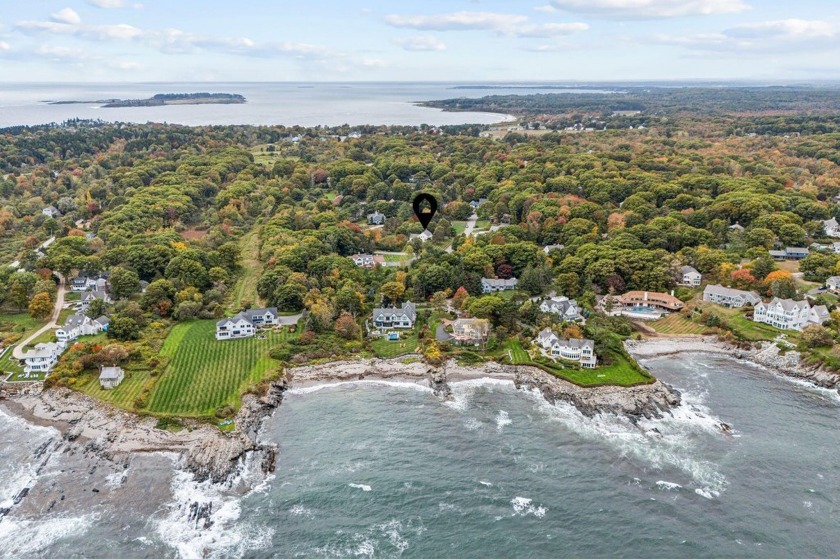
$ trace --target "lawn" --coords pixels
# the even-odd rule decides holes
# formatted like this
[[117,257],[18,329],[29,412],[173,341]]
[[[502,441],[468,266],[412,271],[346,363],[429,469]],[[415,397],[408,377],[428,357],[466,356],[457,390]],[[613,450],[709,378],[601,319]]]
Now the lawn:
[[250,386],[258,383],[270,375],[278,367],[278,362],[269,357],[269,351],[277,342],[289,338],[290,334],[285,330],[281,333],[267,332],[265,339],[258,339],[262,334],[252,338],[219,341],[215,340],[215,320],[201,320],[176,324],[167,336],[160,353],[171,360],[152,392],[147,410],[154,413],[188,416],[205,416],[213,414],[217,408],[227,405],[237,408],[240,402],[240,396]]
[[415,329],[414,331],[400,331],[401,337],[399,341],[389,341],[384,337],[374,339],[371,343],[371,347],[378,358],[392,358],[411,353],[414,353],[418,345],[418,337]]
[[12,334],[20,334],[21,338],[38,329],[47,322],[31,318],[27,312],[18,313],[0,314],[0,338],[5,338]]
[[401,264],[405,261],[409,259],[409,254],[402,252],[386,252],[378,251],[374,253],[383,257],[385,261],[390,264],[397,263]]
[[234,295],[232,303],[234,309],[240,309],[243,301],[249,301],[255,305],[260,305],[260,299],[257,293],[257,284],[262,271],[262,266],[259,259],[259,234],[258,230],[254,230],[243,237],[241,250],[242,260],[240,277],[234,287],[233,292]]
[[[751,341],[771,341],[776,339],[783,332],[789,339],[798,337],[798,332],[794,331],[782,331],[766,324],[756,322],[746,317],[741,309],[735,309],[722,307],[715,305],[703,305],[703,311],[712,313],[722,319],[729,329],[733,330],[739,338]],[[795,339],[791,342],[796,343]]]
[[488,230],[490,226],[490,221],[486,219],[481,219],[477,220],[476,225],[474,231],[484,230]]
[[76,302],[81,301],[81,295],[83,295],[79,292],[74,292],[70,291],[72,292],[67,292],[65,295],[65,302]]
[[121,408],[129,410],[135,410],[134,402],[141,394],[144,388],[153,386],[153,380],[148,370],[127,370],[125,372],[125,377],[118,387],[108,390],[101,388],[98,378],[98,372],[94,372],[87,376],[80,378],[75,388],[91,396]]
[[716,334],[717,330],[704,325],[698,322],[691,321],[679,313],[672,313],[659,320],[646,322],[646,324],[654,329],[657,333],[667,335],[693,335]]
[[0,357],[0,373],[4,374],[9,372],[14,373],[15,377],[14,378],[23,373],[23,367],[19,365],[18,361],[12,359],[13,346],[9,346]]
[[455,230],[456,236],[459,235],[463,234],[466,228],[467,221],[454,221],[453,223],[452,221],[452,226]]

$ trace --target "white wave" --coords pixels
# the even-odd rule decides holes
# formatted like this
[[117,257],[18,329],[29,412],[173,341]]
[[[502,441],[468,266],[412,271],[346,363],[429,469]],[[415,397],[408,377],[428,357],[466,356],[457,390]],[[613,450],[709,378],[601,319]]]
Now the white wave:
[[534,506],[532,499],[518,496],[511,500],[511,504],[514,510],[513,516],[525,516],[532,515],[538,518],[543,518],[548,510],[546,507],[540,506]]
[[739,360],[738,363],[755,369],[759,369],[765,372],[770,372],[773,376],[777,378],[806,389],[810,392],[816,393],[827,397],[840,405],[840,392],[836,389],[827,388],[819,386],[805,379],[785,375],[763,365],[749,360]]
[[392,381],[377,379],[365,379],[363,380],[353,380],[338,382],[318,384],[310,386],[298,388],[293,388],[286,391],[287,395],[302,395],[314,393],[323,390],[337,388],[345,386],[372,386],[376,385],[381,386],[386,386],[394,388],[406,388],[428,393],[433,393],[432,389],[421,382],[405,381]]
[[373,489],[370,485],[360,484],[351,483],[347,485],[352,488],[360,489],[365,492],[369,492]]
[[307,518],[313,518],[314,516],[311,510],[303,506],[298,504],[289,509],[289,513],[295,516],[303,516]]
[[129,468],[124,468],[123,470],[110,474],[105,478],[107,483],[110,488],[115,489],[121,486],[126,481],[129,472]]
[[[197,482],[191,473],[179,470],[174,470],[171,486],[174,499],[165,518],[158,520],[156,528],[161,540],[175,549],[182,559],[242,557],[249,551],[264,549],[270,546],[274,530],[270,528],[254,526],[240,521],[240,500],[238,496],[227,494],[224,486],[207,481]],[[193,503],[213,506],[209,515],[209,526],[207,521],[190,520],[190,510]],[[241,482],[240,478],[231,481],[231,485]]]
[[469,402],[477,389],[481,388],[494,390],[501,389],[511,391],[515,390],[515,386],[512,380],[489,378],[483,377],[481,378],[450,382],[451,397],[443,403],[452,409],[463,412],[468,408]]
[[661,490],[667,491],[671,491],[681,489],[682,487],[680,484],[662,480],[656,481],[656,484]]
[[496,423],[497,429],[500,433],[504,428],[506,426],[512,424],[512,420],[509,417],[509,413],[503,410],[500,410],[497,415],[496,419]]
[[493,485],[491,482],[487,481],[480,480],[479,482],[480,484],[488,487],[492,487]]
[[3,558],[15,558],[38,555],[54,543],[63,538],[82,535],[88,530],[95,520],[94,515],[86,515],[81,517],[61,518],[52,518],[45,520],[17,520],[6,517],[0,523],[0,549]]
[[469,431],[475,431],[481,429],[483,423],[479,419],[472,417],[467,417],[464,423],[465,427]]
[[583,415],[571,403],[559,402],[553,405],[546,401],[539,391],[532,390],[527,393],[543,413],[550,419],[559,422],[572,431],[584,438],[609,445],[621,454],[644,462],[656,469],[676,468],[689,475],[702,492],[697,494],[719,496],[728,483],[724,475],[718,471],[718,465],[700,458],[696,443],[698,436],[724,436],[720,428],[721,420],[713,416],[709,410],[702,405],[702,396],[683,393],[684,403],[659,420],[640,420],[637,427],[629,419],[611,414],[599,414],[591,418]]

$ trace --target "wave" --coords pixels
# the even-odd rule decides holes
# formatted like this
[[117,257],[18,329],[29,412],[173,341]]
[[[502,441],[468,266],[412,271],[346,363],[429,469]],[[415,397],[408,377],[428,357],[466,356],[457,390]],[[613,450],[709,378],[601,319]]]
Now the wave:
[[52,427],[44,427],[32,424],[20,417],[11,415],[0,409],[0,509],[7,509],[13,507],[15,498],[25,489],[34,487],[40,475],[40,471],[51,457],[51,448],[54,442],[60,440],[60,432]]
[[470,402],[477,389],[481,388],[494,390],[499,389],[506,390],[511,392],[516,390],[515,386],[512,380],[490,378],[486,377],[481,378],[450,382],[451,398],[445,401],[443,404],[457,411],[463,412],[467,410]]
[[504,428],[504,427],[513,423],[509,416],[508,412],[504,411],[505,410],[500,410],[496,418],[496,423],[497,429],[500,433]]
[[513,516],[520,516],[524,517],[530,515],[534,516],[541,519],[545,516],[548,510],[545,506],[534,506],[532,499],[518,496],[511,500],[511,504],[514,510]]
[[95,520],[95,516],[91,514],[85,516],[65,518],[53,518],[45,520],[19,520],[4,518],[0,524],[0,547],[3,558],[15,558],[38,555],[55,542],[63,538],[83,535],[92,526]]
[[369,492],[373,489],[370,485],[351,483],[347,485],[352,488],[360,489],[365,492]]
[[396,388],[405,388],[417,390],[421,392],[433,393],[432,389],[426,385],[417,382],[409,381],[392,381],[376,379],[365,379],[363,380],[355,380],[318,384],[310,386],[298,388],[293,388],[286,391],[287,395],[302,395],[314,393],[323,390],[336,388],[344,386],[354,386],[375,385],[386,386]]

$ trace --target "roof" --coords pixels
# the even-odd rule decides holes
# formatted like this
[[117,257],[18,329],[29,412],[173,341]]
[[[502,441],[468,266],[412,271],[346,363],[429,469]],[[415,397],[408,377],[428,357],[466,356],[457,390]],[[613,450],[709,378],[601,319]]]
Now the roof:
[[789,254],[809,254],[809,249],[804,247],[786,247],[785,252]]
[[832,217],[831,219],[823,221],[824,226],[828,228],[838,228],[838,223],[836,219]]
[[123,374],[123,370],[119,367],[115,367],[102,367],[99,377],[100,380],[118,380]]
[[641,291],[630,291],[620,296],[621,302],[628,301],[634,302],[637,301],[654,301],[662,303],[667,306],[672,307],[681,308],[685,305],[681,300],[674,296],[666,293]]
[[80,313],[75,314],[70,316],[66,319],[64,326],[65,329],[75,328],[84,324],[91,319],[85,315]]
[[707,285],[703,293],[711,293],[717,295],[728,297],[739,297],[761,299],[757,293],[748,291],[740,290],[723,286],[718,284],[719,285]]
[[835,285],[840,284],[840,276],[832,276],[827,278],[825,283],[828,284],[833,284]]
[[268,313],[278,316],[278,312],[276,307],[269,307],[271,308],[266,308],[250,309],[243,312],[247,320],[251,320],[255,316],[263,316]]
[[517,278],[502,279],[490,278],[481,278],[482,285],[485,285],[501,287],[515,286],[519,283]]
[[537,334],[537,341],[542,344],[559,345],[564,347],[579,348],[588,347],[594,349],[594,341],[590,339],[569,339],[561,338],[554,333],[550,328],[546,328]]
[[810,308],[810,305],[805,301],[795,301],[791,299],[783,299],[775,297],[766,305],[768,306],[777,305],[775,304],[781,305],[783,309],[787,312],[793,311],[795,309]]
[[34,346],[34,348],[28,351],[23,354],[24,359],[37,358],[50,357],[55,353],[60,351],[61,346],[53,342],[49,342],[47,343],[39,343]]
[[561,314],[565,314],[569,309],[573,307],[577,310],[577,304],[575,300],[571,300],[565,297],[556,297],[554,298],[546,299],[541,304],[547,306],[551,312],[558,312]]
[[686,266],[681,266],[680,271],[683,275],[690,274],[699,274],[699,273],[695,268],[686,265]]
[[103,326],[110,324],[110,319],[106,316],[101,316],[96,319],[93,321],[98,323]]
[[251,319],[242,311],[234,316],[217,321],[217,327],[222,326],[230,322],[234,323],[243,320],[250,323]]
[[372,313],[373,321],[384,315],[391,315],[401,313],[407,315],[412,322],[416,320],[416,305],[410,302],[404,302],[401,307],[379,308],[374,308]]
[[812,308],[818,318],[822,321],[827,321],[830,317],[829,311],[825,305],[819,305]]

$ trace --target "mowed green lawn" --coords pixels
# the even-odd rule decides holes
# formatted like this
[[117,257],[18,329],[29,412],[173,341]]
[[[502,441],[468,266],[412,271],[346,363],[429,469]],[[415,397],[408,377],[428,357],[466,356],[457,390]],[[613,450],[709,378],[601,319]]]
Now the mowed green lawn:
[[215,320],[199,320],[175,325],[166,339],[160,353],[170,359],[167,368],[155,386],[147,408],[149,412],[189,416],[203,416],[213,414],[217,408],[226,405],[238,407],[240,396],[250,385],[258,383],[269,375],[280,363],[268,357],[271,347],[290,335],[286,333],[265,333],[265,339],[259,339],[263,334],[251,338],[219,341],[215,339]]
[[126,370],[124,379],[117,388],[107,390],[102,388],[99,383],[98,376],[98,371],[90,374],[83,382],[73,387],[93,397],[104,401],[121,408],[129,410],[135,409],[134,402],[142,393],[144,388],[150,383],[151,377],[148,370]]

